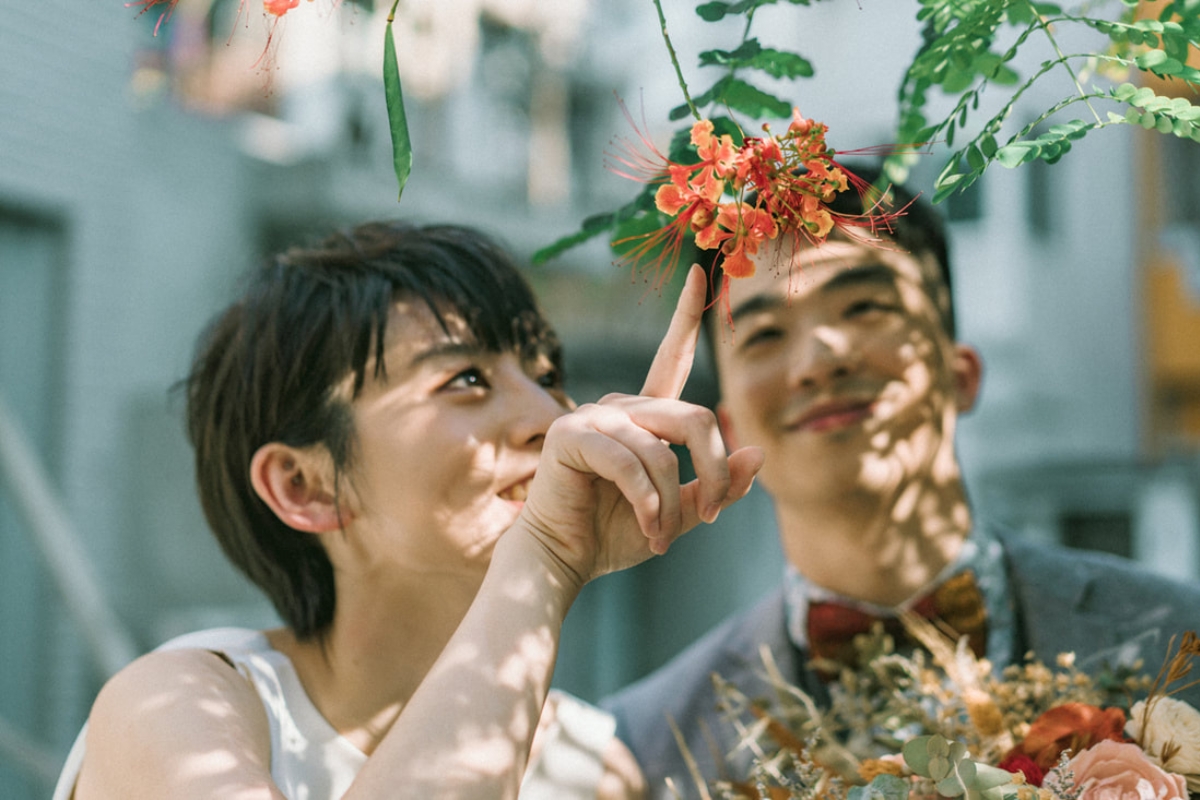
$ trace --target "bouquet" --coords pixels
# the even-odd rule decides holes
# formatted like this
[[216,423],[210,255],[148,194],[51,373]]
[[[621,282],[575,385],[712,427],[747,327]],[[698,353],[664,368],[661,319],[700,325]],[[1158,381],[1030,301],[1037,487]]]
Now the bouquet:
[[1167,659],[1157,677],[1139,673],[1139,666],[1089,675],[1076,667],[1072,653],[1060,655],[1053,668],[1032,659],[994,674],[990,662],[976,657],[965,640],[955,641],[930,622],[910,615],[903,620],[905,627],[925,647],[905,656],[895,651],[892,638],[880,630],[857,638],[858,669],[816,664],[832,671],[829,708],[821,710],[809,695],[785,680],[764,650],[764,667],[777,696],[771,705],[747,697],[734,686],[715,678],[724,712],[753,756],[752,775],[742,783],[725,781],[708,786],[694,773],[704,798],[795,798],[801,800],[908,800],[964,797],[968,800],[1186,800],[1200,791],[1200,711],[1173,695],[1200,682],[1190,677],[1192,660],[1200,653],[1200,639],[1193,631],[1170,643]]

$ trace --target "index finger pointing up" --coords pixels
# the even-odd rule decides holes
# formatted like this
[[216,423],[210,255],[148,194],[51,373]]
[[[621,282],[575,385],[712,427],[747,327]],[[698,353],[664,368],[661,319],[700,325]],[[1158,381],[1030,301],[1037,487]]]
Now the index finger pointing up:
[[659,346],[655,357],[649,369],[640,394],[644,396],[678,399],[686,383],[692,367],[706,298],[705,287],[705,271],[697,264],[693,264],[690,269],[667,332]]

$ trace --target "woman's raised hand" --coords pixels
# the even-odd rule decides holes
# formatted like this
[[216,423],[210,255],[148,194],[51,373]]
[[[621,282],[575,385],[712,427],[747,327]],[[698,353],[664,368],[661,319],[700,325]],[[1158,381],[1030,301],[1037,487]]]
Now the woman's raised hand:
[[[547,432],[539,468],[520,519],[524,525],[580,585],[602,574],[634,566],[654,554],[663,554],[675,539],[702,521],[713,522],[720,510],[746,495],[763,461],[761,450],[746,447],[727,455],[714,414],[707,409],[678,400],[692,367],[705,302],[704,271],[692,266],[668,330],[651,365],[640,395],[609,395],[556,420]],[[670,444],[687,447],[697,478],[686,484],[680,484],[678,461]]]

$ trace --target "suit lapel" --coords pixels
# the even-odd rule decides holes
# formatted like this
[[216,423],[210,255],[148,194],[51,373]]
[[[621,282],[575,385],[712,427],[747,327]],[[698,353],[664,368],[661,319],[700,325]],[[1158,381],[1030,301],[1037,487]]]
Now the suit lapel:
[[1120,618],[1113,614],[1115,599],[1109,586],[1107,595],[1092,570],[1080,560],[1071,558],[1068,551],[1031,544],[1011,535],[1001,536],[1005,552],[1017,617],[1016,657],[1031,651],[1044,663],[1052,664],[1059,654],[1075,652],[1077,665],[1085,669],[1096,666],[1102,662],[1125,663],[1136,658],[1146,637],[1156,635],[1156,631],[1148,631],[1144,620],[1136,616]]

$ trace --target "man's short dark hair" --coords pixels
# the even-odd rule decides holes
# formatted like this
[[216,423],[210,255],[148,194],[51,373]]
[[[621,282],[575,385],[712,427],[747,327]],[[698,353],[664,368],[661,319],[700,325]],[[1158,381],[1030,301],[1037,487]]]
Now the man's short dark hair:
[[[952,292],[952,281],[949,246],[942,217],[929,203],[903,186],[883,181],[881,169],[873,164],[848,164],[847,168],[869,184],[888,187],[890,202],[885,208],[904,211],[892,222],[890,230],[879,230],[881,235],[915,258],[932,262],[933,269],[925,275],[926,290],[938,310],[944,329],[952,340],[956,339],[957,331]],[[719,250],[697,251],[699,263],[708,271],[710,297],[705,323],[711,334],[714,328],[717,311],[713,303],[713,294],[721,285]],[[853,216],[865,213],[863,197],[852,188],[837,194],[828,206],[833,213]],[[839,237],[836,228],[831,237]]]

